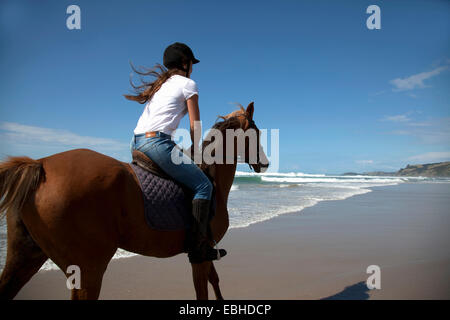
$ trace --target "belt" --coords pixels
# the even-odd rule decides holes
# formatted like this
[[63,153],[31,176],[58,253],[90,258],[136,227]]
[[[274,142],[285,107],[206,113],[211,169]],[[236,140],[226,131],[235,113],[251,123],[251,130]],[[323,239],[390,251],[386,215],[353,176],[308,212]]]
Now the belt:
[[134,136],[138,137],[145,136],[145,138],[160,137],[164,137],[171,138],[171,135],[165,133],[160,131],[148,131],[146,132],[141,134],[137,134]]
[[160,132],[156,131],[147,131],[149,132],[145,132],[145,138],[149,138],[158,136],[158,133]]

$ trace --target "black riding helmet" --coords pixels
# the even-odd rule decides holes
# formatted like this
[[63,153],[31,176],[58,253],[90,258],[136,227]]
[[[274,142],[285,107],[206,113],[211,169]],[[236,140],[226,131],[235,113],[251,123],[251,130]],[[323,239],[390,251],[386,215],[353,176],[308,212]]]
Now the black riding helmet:
[[[165,67],[169,69],[176,68],[182,70],[186,72],[186,75],[189,71],[189,63],[191,60],[193,65],[194,64],[201,62],[195,58],[193,53],[191,49],[184,43],[177,42],[170,45],[165,49],[163,59],[163,63]],[[184,68],[183,64],[188,64],[188,71]]]

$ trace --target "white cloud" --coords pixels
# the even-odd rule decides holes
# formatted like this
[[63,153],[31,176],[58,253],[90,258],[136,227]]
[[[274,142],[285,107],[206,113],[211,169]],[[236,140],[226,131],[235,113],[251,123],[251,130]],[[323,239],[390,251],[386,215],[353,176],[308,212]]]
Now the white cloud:
[[392,134],[410,136],[417,138],[421,142],[427,144],[450,144],[450,116],[445,118],[441,118],[433,119],[425,121],[417,122],[403,122],[402,127],[396,130],[389,132]]
[[368,94],[371,96],[378,96],[383,94],[387,92],[387,90],[381,90],[383,91],[379,91],[372,94]]
[[406,160],[422,163],[428,163],[439,162],[450,161],[450,151],[445,151],[447,152],[430,152],[413,156],[410,157]]
[[448,66],[442,66],[428,72],[424,72],[417,74],[404,78],[397,78],[390,81],[390,83],[395,87],[392,91],[401,91],[412,90],[418,88],[426,88],[424,81],[430,78],[435,76],[448,69]]
[[2,135],[17,142],[22,142],[26,141],[29,142],[54,144],[67,146],[88,147],[101,147],[115,150],[123,148],[125,144],[122,142],[117,141],[113,139],[84,136],[79,135],[66,130],[62,130],[24,125],[18,123],[2,122],[0,125],[1,130],[5,131]]
[[390,132],[390,133],[397,135],[411,135],[411,132],[406,130],[395,130]]
[[9,152],[26,154],[35,153],[54,153],[76,148],[88,148],[123,160],[128,159],[127,153],[130,153],[129,148],[129,144],[113,139],[88,136],[82,136],[66,130],[48,128],[26,125],[10,122],[0,122],[0,141],[3,149]]
[[408,126],[419,127],[428,127],[432,125],[429,121],[425,121],[421,122],[410,122],[409,121]]
[[411,120],[407,115],[395,115],[393,116],[387,116],[381,120],[385,121],[400,122],[407,122]]
[[356,160],[355,162],[358,164],[366,165],[368,164],[372,164],[375,162],[372,160]]

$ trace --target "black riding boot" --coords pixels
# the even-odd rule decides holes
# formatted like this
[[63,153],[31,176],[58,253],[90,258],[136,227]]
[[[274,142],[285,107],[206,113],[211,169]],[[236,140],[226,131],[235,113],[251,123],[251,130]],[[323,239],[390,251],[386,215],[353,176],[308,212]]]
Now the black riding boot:
[[190,247],[188,253],[189,261],[192,263],[200,263],[204,261],[208,261],[217,260],[226,255],[226,251],[222,249],[217,250],[210,246],[210,240],[208,237],[209,216],[210,204],[210,200],[204,199],[194,199],[192,202],[192,213],[194,217],[194,222],[191,231]]

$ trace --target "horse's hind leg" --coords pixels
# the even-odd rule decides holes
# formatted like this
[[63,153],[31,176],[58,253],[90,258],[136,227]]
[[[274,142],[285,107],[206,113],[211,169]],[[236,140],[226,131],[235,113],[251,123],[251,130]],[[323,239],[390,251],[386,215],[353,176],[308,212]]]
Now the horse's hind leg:
[[213,287],[215,294],[217,300],[223,300],[223,297],[220,290],[219,283],[219,278],[213,263],[211,261],[211,265],[210,270],[208,275],[208,279],[211,284]]
[[31,237],[20,218],[18,213],[11,210],[7,213],[7,239],[8,239],[6,263],[0,278],[0,299],[12,299],[40,268],[47,259],[47,257],[44,253]]

